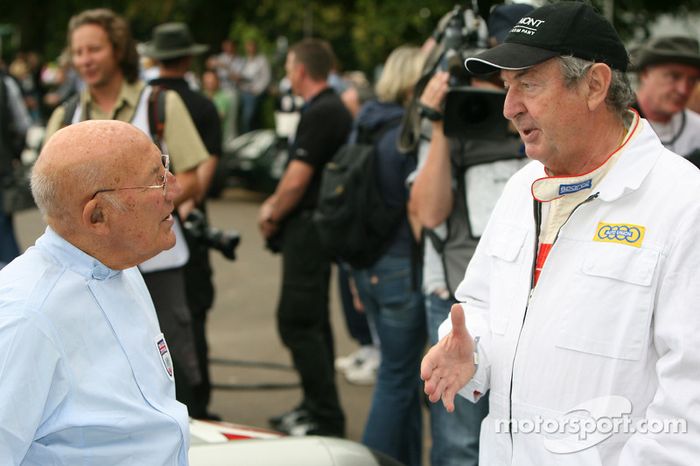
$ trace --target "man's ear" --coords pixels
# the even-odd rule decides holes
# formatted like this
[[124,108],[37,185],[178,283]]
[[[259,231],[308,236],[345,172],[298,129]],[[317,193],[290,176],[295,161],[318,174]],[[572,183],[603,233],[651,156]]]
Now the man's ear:
[[594,63],[589,71],[587,82],[588,86],[587,101],[589,110],[596,110],[601,104],[604,105],[612,79],[612,70],[608,65],[601,63]]
[[92,199],[84,206],[82,214],[82,219],[83,225],[94,233],[99,235],[103,235],[109,233],[108,220],[108,211],[104,208],[105,206],[97,199]]

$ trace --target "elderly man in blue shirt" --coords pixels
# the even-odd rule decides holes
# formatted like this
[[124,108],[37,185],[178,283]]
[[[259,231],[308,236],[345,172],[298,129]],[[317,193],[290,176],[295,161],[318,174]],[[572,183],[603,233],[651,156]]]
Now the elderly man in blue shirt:
[[169,169],[169,162],[144,133],[129,124],[117,121],[93,120],[66,127],[49,140],[35,166],[32,177],[32,193],[49,227],[34,245],[0,272],[0,456],[4,465],[97,464],[186,465],[189,440],[187,409],[176,400],[170,351],[158,324],[151,298],[136,265],[175,244],[172,223],[173,200],[181,191]]

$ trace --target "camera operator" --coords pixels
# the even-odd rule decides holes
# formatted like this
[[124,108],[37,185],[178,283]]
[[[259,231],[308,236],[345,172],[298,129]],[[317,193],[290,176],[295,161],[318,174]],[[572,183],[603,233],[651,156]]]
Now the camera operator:
[[[221,152],[221,126],[218,112],[210,100],[191,89],[185,79],[195,57],[209,49],[206,45],[194,43],[188,27],[185,23],[166,23],[155,27],[153,31],[153,40],[144,47],[143,54],[158,62],[159,78],[150,81],[150,85],[176,91],[184,103],[209,154],[209,158],[197,167],[196,173],[200,188],[194,198],[182,203],[178,209],[181,218],[191,220],[188,215],[196,207],[206,214],[204,199]],[[191,417],[199,419],[215,419],[219,417],[206,412],[211,390],[208,366],[208,354],[205,330],[206,314],[213,304],[214,292],[211,267],[208,254],[208,246],[193,236],[190,229],[185,228],[184,232],[190,254],[189,260],[184,268],[185,280],[185,292],[191,315],[191,321],[196,357],[201,373],[201,381],[197,384],[191,384],[185,389],[188,409]]]
[[[467,266],[481,233],[476,224],[483,224],[489,215],[489,200],[495,199],[509,175],[524,163],[524,159],[518,159],[521,149],[519,140],[502,132],[500,138],[481,140],[477,131],[470,131],[471,136],[449,137],[445,135],[445,125],[455,122],[443,120],[446,97],[450,88],[460,80],[451,64],[456,62],[462,70],[462,53],[455,53],[457,41],[454,35],[461,23],[461,12],[453,11],[450,21],[446,21],[442,41],[436,46],[442,48],[436,67],[443,70],[434,73],[420,96],[418,106],[424,127],[427,119],[431,128],[430,145],[419,149],[419,168],[412,187],[409,208],[424,229],[423,283],[428,331],[431,344],[438,342],[438,327],[446,319],[455,300],[453,293]],[[432,442],[431,465],[477,465],[481,421],[488,413],[488,400],[480,400],[476,405],[464,399],[455,400],[455,411],[449,414],[442,406],[435,404],[430,405]],[[495,45],[521,17],[532,9],[530,5],[512,4],[495,6],[489,17],[490,44]],[[493,159],[493,168],[487,167],[494,176],[481,178],[478,187],[468,186],[473,178],[468,177],[469,158]],[[469,86],[461,88],[469,96],[481,89],[501,89],[500,81],[468,78]],[[467,26],[462,33],[462,49],[479,45]],[[483,218],[476,222],[474,218],[477,209]],[[499,125],[502,117],[499,107]]]

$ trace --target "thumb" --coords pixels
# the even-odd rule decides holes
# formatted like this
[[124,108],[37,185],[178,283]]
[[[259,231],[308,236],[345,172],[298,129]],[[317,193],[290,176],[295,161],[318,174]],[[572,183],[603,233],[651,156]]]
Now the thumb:
[[453,337],[460,339],[468,337],[468,335],[465,324],[465,320],[464,311],[461,304],[457,303],[452,306],[450,314],[452,326],[452,331]]

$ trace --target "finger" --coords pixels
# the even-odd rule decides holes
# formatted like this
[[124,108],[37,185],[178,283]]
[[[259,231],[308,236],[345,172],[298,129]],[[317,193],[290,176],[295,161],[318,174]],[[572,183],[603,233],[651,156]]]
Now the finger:
[[445,390],[444,390],[441,398],[442,398],[443,405],[446,409],[450,413],[454,412],[454,398],[455,394],[454,391],[450,390],[451,389],[447,389]]
[[459,339],[466,338],[468,335],[466,328],[464,312],[461,303],[456,303],[451,308],[450,314],[452,326],[452,333],[454,337]]
[[445,378],[440,378],[437,383],[435,390],[429,396],[430,401],[434,403],[442,399],[445,390],[447,385],[447,382]]
[[420,376],[422,380],[427,381],[431,378],[435,366],[433,353],[435,352],[431,349],[422,360],[420,370]]

